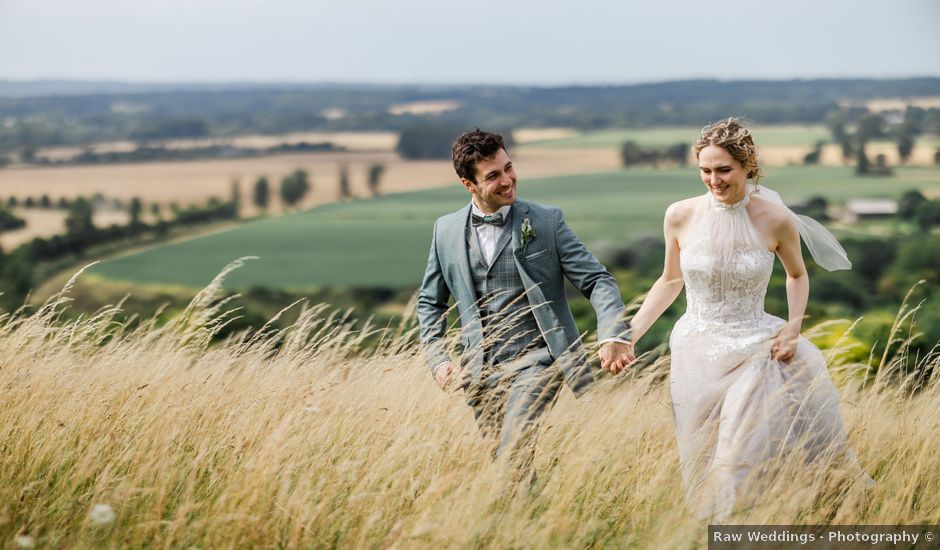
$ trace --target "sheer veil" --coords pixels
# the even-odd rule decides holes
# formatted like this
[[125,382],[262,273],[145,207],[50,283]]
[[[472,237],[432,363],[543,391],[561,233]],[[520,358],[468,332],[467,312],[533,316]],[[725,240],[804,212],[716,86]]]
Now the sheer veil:
[[821,224],[810,217],[803,215],[798,215],[788,208],[778,193],[764,186],[760,186],[753,191],[757,196],[785,207],[790,213],[796,223],[801,238],[806,245],[815,262],[821,267],[828,271],[845,270],[851,269],[852,265],[845,251],[836,238]]

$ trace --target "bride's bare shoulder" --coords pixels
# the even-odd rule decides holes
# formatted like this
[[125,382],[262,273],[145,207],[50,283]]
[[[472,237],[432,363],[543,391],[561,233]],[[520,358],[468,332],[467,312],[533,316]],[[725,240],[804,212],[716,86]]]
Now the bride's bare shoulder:
[[752,206],[752,217],[759,219],[769,227],[776,229],[784,229],[794,225],[792,213],[789,209],[782,205],[759,196],[759,194],[753,194],[751,202]]
[[674,227],[681,227],[687,224],[692,217],[695,211],[702,201],[702,197],[693,197],[674,202],[668,206],[665,213],[665,224]]

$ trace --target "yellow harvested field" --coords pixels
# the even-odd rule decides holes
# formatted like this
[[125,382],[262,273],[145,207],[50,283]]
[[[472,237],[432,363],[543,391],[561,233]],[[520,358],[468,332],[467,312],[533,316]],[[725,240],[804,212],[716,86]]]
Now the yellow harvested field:
[[[813,147],[793,145],[776,145],[772,146],[760,147],[760,162],[767,166],[787,166],[802,165],[804,156],[811,151]],[[875,158],[878,154],[884,154],[889,165],[897,166],[900,160],[896,145],[888,142],[877,142],[868,144],[866,151],[873,163]],[[926,145],[919,144],[914,147],[912,155],[907,164],[921,166],[933,165],[934,148]],[[835,144],[828,144],[823,147],[819,165],[838,166],[844,164],[840,146]]]
[[[27,225],[20,229],[0,233],[0,247],[5,250],[11,250],[37,237],[49,238],[64,232],[66,211],[57,209],[31,209],[19,208],[14,210],[15,214],[26,221]],[[106,227],[114,224],[123,225],[129,222],[129,215],[126,211],[110,209],[99,209],[94,212],[93,221],[97,227]],[[147,216],[143,216],[144,221],[151,221]]]
[[574,137],[580,133],[576,131],[568,128],[536,128],[532,129],[521,129],[513,131],[513,137],[516,143],[522,145],[535,142],[564,139]]
[[436,100],[434,101],[423,101],[398,104],[389,107],[388,112],[393,115],[405,115],[403,114],[418,115],[437,114],[449,111],[454,110],[460,107],[460,102],[452,100]]
[[[926,109],[935,108],[940,108],[940,96],[928,96],[926,97],[894,98],[885,98],[864,102],[863,105],[869,110],[873,112],[898,111],[904,111],[909,106],[918,107]],[[855,104],[848,102],[843,106],[854,106]]]
[[[182,149],[226,145],[251,148],[265,148],[285,144],[296,144],[301,142],[314,143],[329,142],[352,151],[393,151],[397,143],[398,134],[394,132],[298,132],[278,135],[248,135],[235,137],[221,138],[182,139],[165,141],[160,144],[168,149]],[[54,147],[38,150],[37,156],[46,157],[52,160],[65,160],[82,152],[86,148],[78,147]],[[88,148],[98,153],[133,151],[139,145],[130,141],[97,143]]]

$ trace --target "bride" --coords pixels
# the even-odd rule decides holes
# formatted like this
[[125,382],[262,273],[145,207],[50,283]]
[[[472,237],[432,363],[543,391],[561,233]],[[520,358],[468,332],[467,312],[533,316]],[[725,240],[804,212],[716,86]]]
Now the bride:
[[[817,465],[840,459],[856,464],[842,425],[837,393],[829,377],[821,351],[799,334],[808,299],[809,283],[800,248],[801,235],[819,265],[830,270],[852,267],[838,243],[822,226],[811,219],[793,214],[773,191],[747,183],[762,176],[751,132],[733,117],[705,127],[694,148],[706,194],[676,202],[666,209],[664,224],[666,249],[664,270],[632,321],[635,344],[686,287],[687,309],[673,329],[670,339],[671,357],[670,386],[686,500],[705,518],[724,518],[744,499],[745,490],[771,458],[797,451]],[[789,313],[786,321],[763,311],[764,299],[776,255],[786,271],[786,290]]]

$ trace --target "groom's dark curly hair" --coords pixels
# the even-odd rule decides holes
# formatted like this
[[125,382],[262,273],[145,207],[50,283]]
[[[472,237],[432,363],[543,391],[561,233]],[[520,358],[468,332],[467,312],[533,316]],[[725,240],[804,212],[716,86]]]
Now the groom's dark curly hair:
[[494,155],[501,149],[505,149],[504,139],[501,135],[484,131],[476,127],[474,130],[466,132],[457,138],[452,147],[452,160],[456,172],[459,177],[476,183],[475,168],[477,163]]

